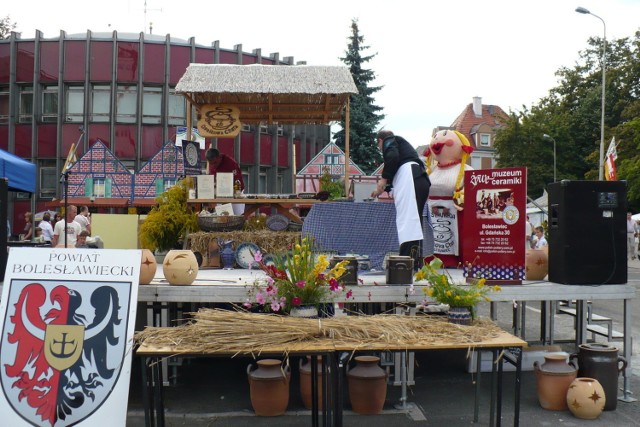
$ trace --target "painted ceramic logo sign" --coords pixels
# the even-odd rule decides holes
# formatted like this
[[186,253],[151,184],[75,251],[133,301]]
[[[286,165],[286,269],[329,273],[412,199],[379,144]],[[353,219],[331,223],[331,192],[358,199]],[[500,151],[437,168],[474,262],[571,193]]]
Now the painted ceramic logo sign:
[[200,107],[198,115],[197,127],[200,134],[206,137],[234,137],[238,135],[241,129],[241,123],[239,117],[239,109],[235,106],[206,104]]

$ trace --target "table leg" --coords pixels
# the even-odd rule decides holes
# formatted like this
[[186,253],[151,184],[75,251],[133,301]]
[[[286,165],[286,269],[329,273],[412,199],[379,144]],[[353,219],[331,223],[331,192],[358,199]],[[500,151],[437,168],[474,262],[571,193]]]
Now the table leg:
[[156,414],[156,425],[159,427],[164,427],[165,423],[164,408],[163,384],[164,386],[163,369],[160,358],[151,359],[153,376],[152,380],[154,384],[154,403]]
[[349,358],[349,353],[345,352],[341,352],[339,356],[337,362],[337,371],[335,375],[335,379],[337,392],[335,398],[336,398],[335,405],[335,427],[342,427],[343,423],[342,417],[343,413],[343,400],[344,402],[343,390],[345,389],[344,384],[344,376],[345,368]]
[[476,384],[475,388],[474,409],[474,415],[473,422],[478,422],[479,418],[479,403],[481,391],[481,373],[482,351],[479,349],[475,350],[476,358]]
[[576,339],[575,346],[576,352],[578,352],[580,344],[586,343],[586,325],[585,300],[576,300]]
[[312,427],[319,427],[318,398],[318,390],[317,375],[318,371],[317,356],[313,354],[310,360],[310,365],[311,387],[311,402],[312,406],[311,411],[312,423]]
[[[496,406],[496,427],[501,425],[502,400],[503,388],[502,390],[503,382],[503,376],[504,358],[498,355],[499,359],[498,364],[497,393]],[[496,352],[499,350],[495,350]]]
[[490,408],[490,421],[489,425],[494,427],[495,423],[495,419],[496,399],[497,392],[496,387],[497,383],[496,379],[497,375],[497,367],[498,349],[491,349],[492,355],[492,368],[491,377]]
[[153,402],[151,398],[153,390],[149,374],[150,368],[146,357],[140,356],[141,364],[142,388],[142,394],[143,404],[145,416],[145,427],[151,427],[154,425]]
[[623,396],[618,399],[625,402],[633,402],[638,400],[630,396],[631,392],[629,388],[629,377],[628,372],[630,368],[630,364],[632,355],[631,323],[630,299],[624,299],[623,304],[623,326],[624,344],[623,355],[628,364],[627,365],[623,372]]

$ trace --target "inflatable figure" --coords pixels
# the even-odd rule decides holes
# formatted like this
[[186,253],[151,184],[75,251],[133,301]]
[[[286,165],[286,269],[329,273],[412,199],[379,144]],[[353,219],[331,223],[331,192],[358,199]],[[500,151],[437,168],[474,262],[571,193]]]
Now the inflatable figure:
[[452,130],[442,130],[435,134],[428,148],[425,152],[428,173],[431,183],[431,187],[428,199],[429,210],[434,231],[435,249],[435,255],[443,261],[446,267],[456,267],[461,266],[462,256],[462,246],[461,241],[462,235],[464,200],[464,171],[474,169],[465,163],[473,149],[468,140],[462,133]]

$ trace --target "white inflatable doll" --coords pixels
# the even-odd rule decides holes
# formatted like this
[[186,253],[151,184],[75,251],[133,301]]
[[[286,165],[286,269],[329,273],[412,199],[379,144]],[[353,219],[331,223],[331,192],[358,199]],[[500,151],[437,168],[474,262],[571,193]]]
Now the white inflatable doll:
[[428,202],[434,234],[435,256],[441,259],[446,267],[461,267],[462,257],[462,237],[464,198],[464,171],[474,169],[465,163],[473,149],[468,140],[462,133],[452,130],[441,130],[434,135],[425,153],[427,168],[431,184]]

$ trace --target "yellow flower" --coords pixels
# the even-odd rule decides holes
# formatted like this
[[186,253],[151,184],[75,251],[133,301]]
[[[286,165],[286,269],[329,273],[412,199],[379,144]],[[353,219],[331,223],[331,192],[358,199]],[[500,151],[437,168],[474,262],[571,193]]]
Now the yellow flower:
[[421,270],[419,270],[415,275],[415,280],[418,281],[424,280],[426,277],[426,273]]
[[484,286],[486,282],[486,279],[484,278],[482,278],[478,280],[477,285],[480,288]]
[[452,297],[452,292],[449,290],[446,291],[446,296],[450,297],[451,295]]
[[433,289],[428,289],[426,293],[429,295],[427,296],[433,296],[434,292]]

